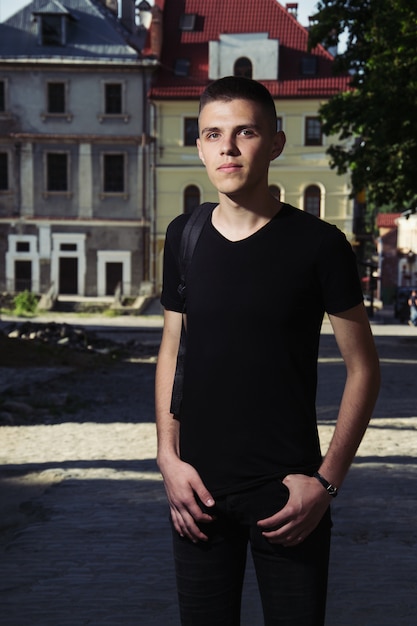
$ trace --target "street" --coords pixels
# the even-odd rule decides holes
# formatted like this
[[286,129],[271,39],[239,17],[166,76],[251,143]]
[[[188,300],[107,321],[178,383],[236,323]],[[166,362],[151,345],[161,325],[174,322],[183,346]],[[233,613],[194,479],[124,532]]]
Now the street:
[[[0,513],[11,520],[9,529],[3,522],[0,549],[0,626],[179,626],[164,489],[155,463],[155,439],[153,409],[153,379],[155,360],[113,364],[111,372],[103,368],[86,372],[58,372],[18,393],[28,404],[43,395],[51,403],[69,388],[79,398],[78,411],[27,425],[1,427]],[[383,385],[374,416],[346,483],[332,506],[334,522],[327,626],[414,626],[417,613],[417,409],[415,387],[417,368],[417,331],[404,325],[373,325],[381,361]],[[317,407],[321,440],[324,452],[332,432],[343,383],[344,368],[328,324],[324,326],[321,342]],[[242,626],[262,626],[261,612],[252,565],[249,561],[242,612]],[[132,328],[122,332],[135,335],[136,330]],[[150,330],[141,331],[145,341]]]

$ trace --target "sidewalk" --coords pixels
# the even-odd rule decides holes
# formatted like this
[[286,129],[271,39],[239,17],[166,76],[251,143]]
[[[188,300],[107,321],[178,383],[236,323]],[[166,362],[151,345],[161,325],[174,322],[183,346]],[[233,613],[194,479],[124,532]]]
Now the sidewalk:
[[[165,498],[161,481],[154,464],[153,426],[147,423],[133,427],[66,424],[59,426],[27,428],[26,441],[19,440],[21,434],[12,429],[14,443],[9,451],[10,467],[25,467],[27,481],[35,481],[41,495],[23,500],[29,522],[16,537],[10,539],[1,555],[0,622],[1,626],[157,626],[178,625],[173,572]],[[327,626],[414,626],[417,610],[416,540],[416,455],[415,434],[417,422],[415,418],[406,423],[384,420],[369,436],[333,509],[335,522]],[[253,571],[250,566],[245,592],[242,626],[261,626],[262,620]],[[135,459],[123,457],[137,456],[132,449],[132,437],[141,443],[147,439],[146,449]],[[96,452],[89,458],[85,451],[85,442],[94,439]],[[331,427],[321,427],[323,440],[329,437]],[[120,449],[109,452],[115,439]]]
[[[22,522],[18,534],[2,533],[0,547],[0,626],[179,626],[176,603],[167,510],[163,486],[155,464],[155,436],[152,407],[143,400],[144,388],[151,392],[152,364],[134,363],[113,370],[111,378],[103,371],[91,391],[97,394],[97,410],[82,407],[82,419],[49,424],[0,428],[0,452],[3,468],[0,474],[0,515],[16,516],[11,522]],[[383,352],[383,366],[387,387],[342,492],[333,505],[334,526],[327,626],[414,626],[417,614],[417,436],[417,408],[415,404],[415,376],[417,361],[417,331],[407,326],[384,324],[375,321],[372,325]],[[332,432],[337,388],[343,367],[334,350],[329,325],[325,322],[324,353],[319,369],[326,383],[320,388],[318,403],[321,441],[325,451]],[[262,617],[253,569],[250,564],[245,585],[242,626],[262,626]],[[121,382],[136,381],[129,396]],[[388,381],[395,381],[391,399]],[[48,395],[48,382],[40,383]],[[78,385],[87,384],[80,377]],[[110,382],[116,390],[112,396]]]
[[[162,308],[156,297],[143,314],[139,315],[120,315],[112,317],[104,315],[60,313],[49,312],[40,314],[30,319],[31,322],[45,324],[55,321],[76,326],[82,326],[94,330],[112,329],[117,333],[131,330],[156,331],[161,331],[163,327],[163,319]],[[394,317],[392,305],[387,305],[381,310],[375,310],[373,316],[369,319],[374,335],[388,334],[395,335],[417,336],[417,329],[400,322]],[[14,323],[21,324],[25,322],[25,318],[20,318],[10,315],[1,315],[0,320],[0,329]],[[327,316],[323,321],[323,331],[325,335],[332,331]]]

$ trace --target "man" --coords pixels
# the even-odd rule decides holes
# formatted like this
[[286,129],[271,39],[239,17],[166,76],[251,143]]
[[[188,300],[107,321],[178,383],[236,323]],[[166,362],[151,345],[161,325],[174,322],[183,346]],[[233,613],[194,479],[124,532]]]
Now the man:
[[[329,504],[343,481],[365,431],[375,403],[379,386],[378,360],[366,314],[352,250],[342,233],[335,227],[275,199],[268,190],[268,165],[283,152],[285,133],[276,131],[276,110],[271,95],[261,84],[245,78],[227,77],[210,84],[200,99],[198,151],[209,177],[218,192],[218,202],[203,229],[187,273],[186,323],[187,337],[183,398],[179,415],[170,414],[170,402],[182,322],[183,303],[176,290],[179,283],[178,254],[181,235],[188,216],[182,214],[169,225],[165,248],[163,293],[164,329],[156,373],[156,411],[158,442],[158,460],[170,506],[181,620],[182,626],[238,626],[247,544],[251,547],[267,626],[321,626],[324,620],[330,534]],[[346,368],[347,376],[334,436],[323,460],[318,441],[315,407],[318,348],[323,312],[328,312]]]

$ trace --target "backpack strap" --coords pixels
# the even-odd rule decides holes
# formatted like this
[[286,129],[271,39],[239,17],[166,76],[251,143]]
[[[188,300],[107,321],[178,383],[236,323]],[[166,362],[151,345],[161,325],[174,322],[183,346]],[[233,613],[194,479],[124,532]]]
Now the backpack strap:
[[[180,277],[181,281],[177,289],[183,300],[183,310],[185,310],[186,290],[186,273],[189,266],[197,243],[203,228],[207,220],[216,205],[215,203],[205,203],[195,208],[185,226],[181,238],[179,256]],[[184,370],[184,361],[186,349],[186,333],[183,320],[174,380],[173,385],[170,410],[176,417],[179,414],[182,400],[182,393]]]
[[185,301],[186,293],[186,273],[190,263],[197,243],[203,228],[208,218],[211,214],[217,203],[203,203],[194,209],[184,228],[182,235],[180,244],[179,257],[180,283],[177,289],[183,300]]

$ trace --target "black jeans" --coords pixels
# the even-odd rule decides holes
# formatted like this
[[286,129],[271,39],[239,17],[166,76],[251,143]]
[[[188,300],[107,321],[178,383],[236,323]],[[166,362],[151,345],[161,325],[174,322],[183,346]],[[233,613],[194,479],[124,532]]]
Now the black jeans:
[[256,524],[258,520],[268,517],[283,507],[288,499],[288,491],[281,481],[276,480],[248,490],[216,499],[215,515],[217,519],[201,528],[209,537],[209,541],[196,544],[179,536],[173,528],[173,541],[181,621],[182,626],[240,626],[241,598],[248,542],[251,548],[263,609],[265,626],[323,626],[324,622],[327,586],[331,520],[329,510],[314,532],[298,547],[287,548],[269,543],[262,535]]

